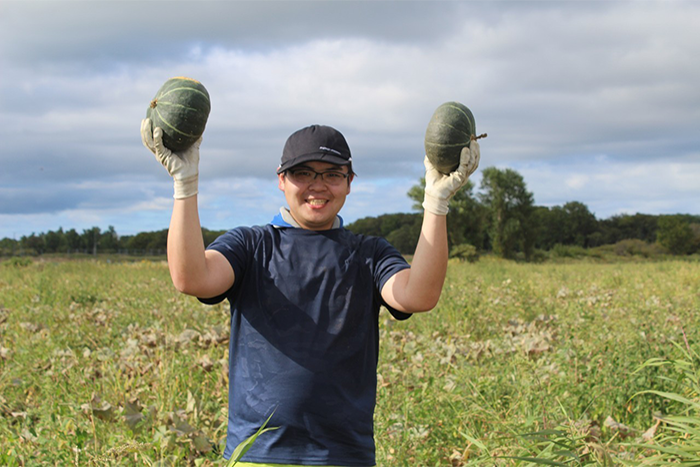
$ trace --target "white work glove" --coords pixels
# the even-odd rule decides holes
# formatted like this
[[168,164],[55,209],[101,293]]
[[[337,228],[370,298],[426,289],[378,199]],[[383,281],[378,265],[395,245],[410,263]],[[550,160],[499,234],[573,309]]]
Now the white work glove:
[[162,138],[163,133],[161,128],[157,127],[152,132],[150,119],[147,118],[142,121],[141,128],[141,134],[143,143],[155,156],[158,161],[163,165],[174,180],[174,199],[180,199],[187,198],[198,194],[198,175],[199,149],[202,139],[201,137],[189,148],[181,152],[173,152],[164,146]]
[[480,149],[476,140],[472,140],[469,147],[464,147],[461,152],[460,157],[460,163],[457,169],[448,175],[443,174],[436,169],[430,162],[426,156],[424,160],[426,171],[425,178],[426,182],[423,206],[425,210],[437,215],[446,215],[448,211],[449,200],[467,183],[469,177],[478,167],[480,159]]

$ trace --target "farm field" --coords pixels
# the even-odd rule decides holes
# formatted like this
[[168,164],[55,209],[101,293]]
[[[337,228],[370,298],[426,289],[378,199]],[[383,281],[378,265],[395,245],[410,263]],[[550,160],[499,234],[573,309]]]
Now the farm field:
[[[443,296],[436,310],[396,323],[385,311],[380,315],[381,351],[378,372],[378,401],[376,415],[377,466],[560,465],[661,465],[672,463],[671,453],[659,460],[654,448],[700,450],[697,432],[685,432],[675,437],[665,416],[687,414],[691,428],[700,418],[697,413],[700,334],[700,261],[587,262],[522,264],[485,258],[476,263],[451,262]],[[223,466],[220,454],[227,416],[228,303],[210,307],[174,291],[165,262],[64,261],[56,260],[28,264],[0,263],[0,466],[68,465]]]

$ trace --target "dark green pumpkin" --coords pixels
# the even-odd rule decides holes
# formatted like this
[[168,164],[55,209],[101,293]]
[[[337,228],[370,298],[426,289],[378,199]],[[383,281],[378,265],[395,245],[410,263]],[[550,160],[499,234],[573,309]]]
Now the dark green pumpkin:
[[461,152],[462,148],[470,145],[472,136],[476,136],[475,120],[471,111],[463,104],[456,102],[448,102],[439,106],[435,111],[428,124],[425,136],[425,153],[429,160],[437,170],[445,174],[449,174],[459,166]]
[[147,111],[147,118],[151,119],[153,128],[160,127],[163,131],[163,142],[165,146],[174,151],[181,151],[188,148],[201,137],[204,131],[210,111],[210,97],[204,86],[198,81],[190,78],[176,77],[168,80],[158,91]]

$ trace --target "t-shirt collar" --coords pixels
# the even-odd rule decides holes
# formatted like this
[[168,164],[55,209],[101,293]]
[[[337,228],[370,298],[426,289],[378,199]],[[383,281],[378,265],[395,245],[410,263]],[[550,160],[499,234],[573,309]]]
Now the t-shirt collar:
[[[302,228],[296,221],[287,207],[281,207],[279,213],[272,218],[271,225],[277,228]],[[340,216],[336,216],[332,228],[333,229],[341,228],[343,225],[343,220]]]

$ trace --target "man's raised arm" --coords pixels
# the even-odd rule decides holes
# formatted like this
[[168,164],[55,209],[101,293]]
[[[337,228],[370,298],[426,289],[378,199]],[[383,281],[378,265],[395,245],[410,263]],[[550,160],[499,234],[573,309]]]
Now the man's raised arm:
[[448,211],[449,200],[466,184],[470,175],[477,169],[480,158],[480,150],[477,140],[472,140],[469,147],[463,148],[459,167],[447,176],[437,171],[426,157],[424,161],[426,170],[426,185],[423,206],[425,210],[420,236],[410,268],[397,273],[387,281],[381,291],[382,297],[387,304],[396,310],[410,313],[428,311],[437,305],[446,276],[448,257],[448,248],[446,216]]
[[201,138],[189,148],[179,153],[174,153],[163,145],[161,128],[156,128],[151,132],[151,123],[149,119],[143,119],[141,127],[142,143],[151,151],[172,177],[174,182],[174,205],[168,235],[167,247],[168,263],[172,280],[176,288],[181,292],[203,298],[208,298],[220,295],[227,291],[234,282],[234,273],[228,261],[221,253],[209,250],[205,251],[197,205],[199,150]]

